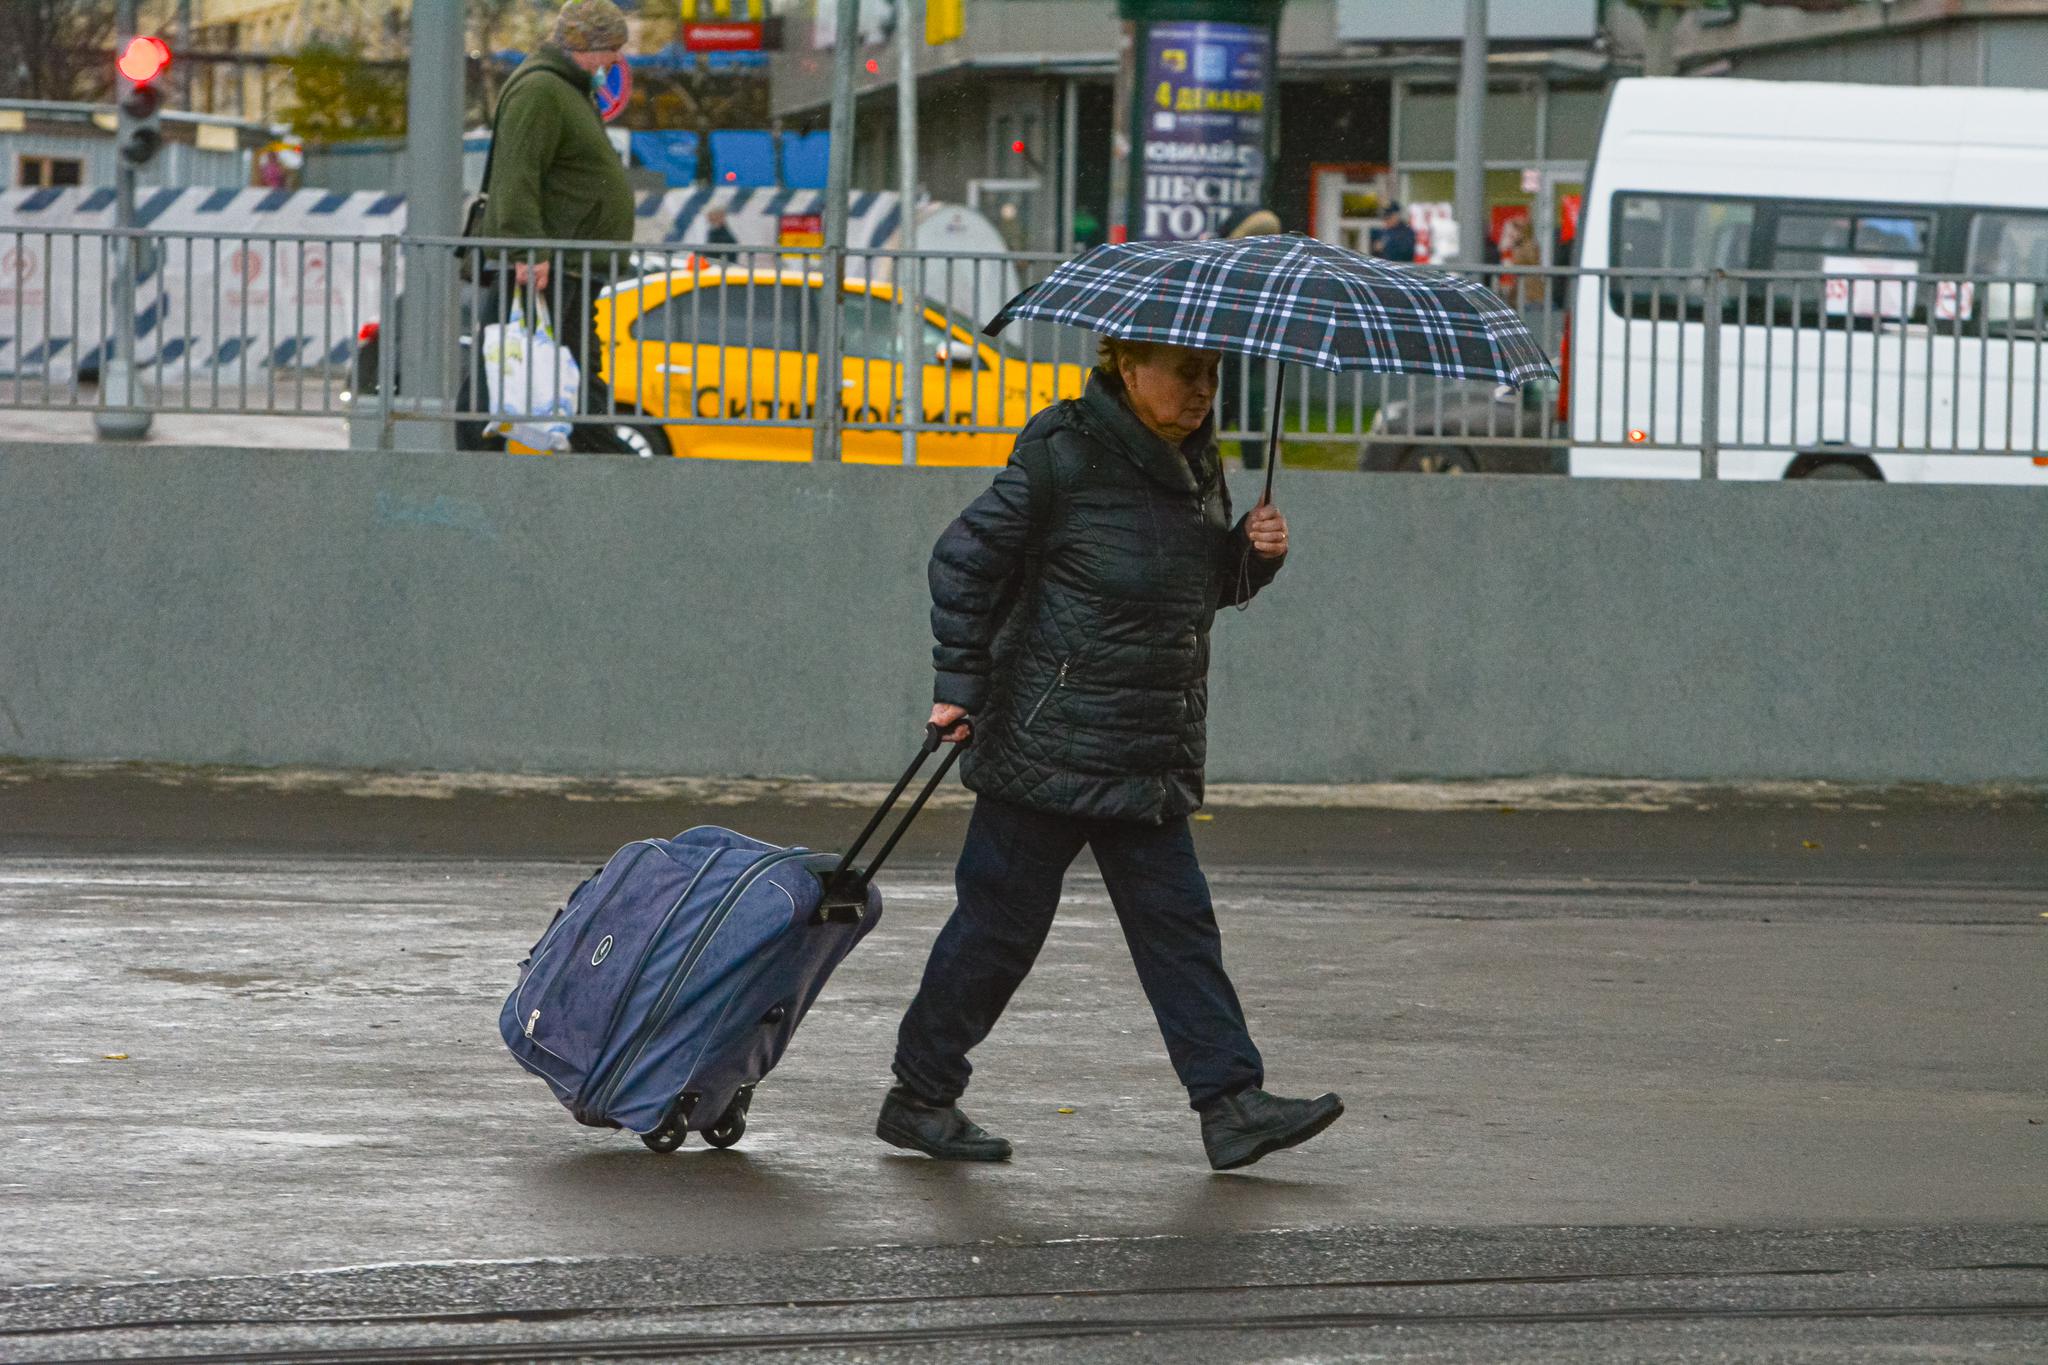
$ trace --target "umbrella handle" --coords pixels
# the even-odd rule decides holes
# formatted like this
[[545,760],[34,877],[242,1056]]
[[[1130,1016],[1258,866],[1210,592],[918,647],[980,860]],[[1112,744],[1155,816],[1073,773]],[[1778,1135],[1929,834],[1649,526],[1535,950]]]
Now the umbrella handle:
[[[1277,366],[1272,397],[1271,434],[1266,451],[1266,474],[1262,494],[1254,509],[1271,503],[1274,471],[1280,456],[1280,447],[1286,366],[1284,361]],[[1251,544],[1248,535],[1239,568],[1238,610],[1248,609],[1249,604]]]
[[1271,435],[1266,452],[1266,475],[1262,494],[1258,506],[1268,505],[1272,499],[1273,476],[1280,457],[1280,437],[1283,421],[1284,384],[1286,368],[1284,360],[1277,366],[1272,400]]

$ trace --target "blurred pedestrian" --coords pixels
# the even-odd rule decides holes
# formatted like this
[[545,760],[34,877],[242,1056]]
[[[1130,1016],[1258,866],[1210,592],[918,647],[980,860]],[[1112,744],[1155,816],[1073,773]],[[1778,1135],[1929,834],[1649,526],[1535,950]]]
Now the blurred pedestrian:
[[[624,167],[607,134],[594,97],[605,71],[620,60],[628,37],[626,19],[613,0],[567,0],[556,17],[549,37],[514,72],[504,87],[496,117],[490,179],[481,235],[490,238],[551,239],[628,244],[634,239],[634,199]],[[607,251],[565,251],[557,271],[551,251],[540,250],[514,266],[515,283],[535,289],[549,306],[558,341],[575,356],[581,371],[584,413],[604,412],[612,407],[609,391],[600,376],[601,358],[592,342],[593,298],[615,279],[620,263]],[[577,424],[572,429],[570,449],[590,453],[633,453],[609,423]]]
[[1236,1168],[1316,1135],[1343,1113],[1335,1094],[1299,1101],[1266,1093],[1262,1063],[1223,961],[1219,930],[1188,824],[1203,795],[1210,629],[1220,608],[1245,604],[1278,573],[1288,549],[1287,520],[1267,504],[1233,524],[1212,415],[1220,358],[1218,352],[1107,339],[1082,397],[1042,409],[1021,433],[1010,463],[938,539],[930,563],[937,676],[930,719],[951,742],[968,742],[962,778],[978,796],[956,872],[957,906],[938,938],[898,1035],[895,1078],[876,1125],[883,1140],[945,1160],[1006,1161],[1011,1145],[976,1126],[957,1105],[972,1071],[966,1055],[988,1034],[1034,962],[1058,908],[1065,872],[1084,847],[1091,848],[1214,1168]]
[[[1265,362],[1233,352],[1224,354],[1221,376],[1220,409],[1220,430],[1266,430]],[[1233,239],[1281,233],[1281,220],[1271,210],[1257,209],[1240,215],[1225,231],[1226,238]],[[1263,468],[1266,444],[1263,439],[1247,437],[1239,442],[1243,469],[1256,470]]]
[[1402,205],[1397,201],[1389,201],[1383,210],[1381,227],[1373,234],[1371,254],[1386,261],[1414,264],[1417,254],[1417,241],[1416,234],[1404,215]]
[[706,224],[705,244],[712,246],[727,246],[738,245],[739,239],[730,226],[728,211],[723,204],[712,204],[704,212]]

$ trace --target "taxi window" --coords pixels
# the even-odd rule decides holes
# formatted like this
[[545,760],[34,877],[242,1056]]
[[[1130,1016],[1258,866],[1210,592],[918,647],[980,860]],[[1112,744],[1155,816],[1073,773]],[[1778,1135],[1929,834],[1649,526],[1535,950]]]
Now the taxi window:
[[815,333],[816,315],[814,291],[798,285],[767,282],[705,283],[673,295],[637,317],[631,328],[635,341],[667,344],[725,346],[780,350],[804,350]]
[[[899,332],[900,316],[895,300],[848,290],[842,317],[846,351],[849,357],[893,361],[900,360]],[[923,343],[928,364],[936,356],[939,346],[948,339],[947,331],[925,318]]]

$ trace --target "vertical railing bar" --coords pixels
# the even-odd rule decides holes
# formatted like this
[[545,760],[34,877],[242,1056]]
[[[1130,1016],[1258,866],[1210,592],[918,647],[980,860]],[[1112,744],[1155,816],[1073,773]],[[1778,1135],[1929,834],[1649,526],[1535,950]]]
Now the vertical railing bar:
[[379,332],[377,396],[378,450],[389,451],[394,445],[395,385],[397,332],[396,327],[398,252],[397,238],[389,233],[379,238]]
[[1828,346],[1831,332],[1828,322],[1826,294],[1827,281],[1824,275],[1819,284],[1818,316],[1820,337],[1820,359],[1816,379],[1816,429],[1814,441],[1815,445],[1825,445],[1827,441],[1826,415],[1827,405]]
[[1773,395],[1776,318],[1776,280],[1767,278],[1764,282],[1764,318],[1763,343],[1764,347],[1762,400],[1764,412],[1762,444],[1767,448],[1773,444],[1775,434]]
[[1687,392],[1687,372],[1686,362],[1689,327],[1687,317],[1687,303],[1680,291],[1689,289],[1690,281],[1674,279],[1674,310],[1677,320],[1677,382],[1675,396],[1674,430],[1677,442],[1684,443],[1683,422]]
[[1951,319],[1951,433],[1950,452],[1961,451],[1960,401],[1962,389],[1961,374],[1963,310],[1958,306]]
[[2032,374],[2033,384],[2033,399],[2028,440],[2031,449],[2042,450],[2041,414],[2043,381],[2042,367],[2043,311],[2044,298],[2041,286],[2036,284],[2032,286],[2030,323],[2033,336]]
[[1701,351],[1702,376],[1701,411],[1701,476],[1704,481],[1720,478],[1720,405],[1722,330],[1721,305],[1723,272],[1716,268],[1707,276],[1702,315],[1704,328]]
[[2006,417],[2005,453],[2015,453],[2015,427],[2016,363],[2017,359],[2015,309],[2017,290],[2017,284],[2008,284],[2006,315],[2007,370],[2004,388]]
[[1989,321],[1989,307],[1977,310],[1978,335],[1979,401],[1979,419],[1976,451],[1980,454],[1985,453],[1988,443],[1988,415],[1989,395],[1988,374],[1990,350]]
[[269,280],[265,308],[266,333],[265,348],[265,400],[267,409],[274,412],[277,405],[277,301],[279,274],[279,257],[284,244],[280,242],[266,243]]
[[1750,292],[1749,282],[1745,280],[1739,283],[1736,296],[1738,317],[1737,346],[1737,374],[1735,398],[1735,438],[1733,444],[1740,448],[1746,444],[1747,430],[1746,425],[1747,355],[1748,303]]
[[1616,441],[1625,447],[1631,443],[1629,439],[1633,426],[1632,404],[1633,392],[1633,346],[1636,303],[1634,289],[1628,286],[1628,277],[1623,277],[1626,311],[1622,317],[1623,367],[1622,371],[1621,424]]
[[[1933,450],[1933,346],[1942,331],[1942,309],[1931,309],[1927,315],[1927,362],[1921,366],[1921,390],[1925,412],[1921,440],[1928,450]],[[1962,290],[1956,291],[1956,309],[1962,309]],[[1906,389],[1902,382],[1898,387]]]

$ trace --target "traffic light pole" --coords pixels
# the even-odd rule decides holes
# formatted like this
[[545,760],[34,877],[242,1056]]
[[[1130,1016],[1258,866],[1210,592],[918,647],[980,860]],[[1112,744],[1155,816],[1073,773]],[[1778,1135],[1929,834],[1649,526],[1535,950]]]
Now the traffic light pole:
[[[110,352],[101,359],[100,395],[102,406],[93,413],[95,430],[101,438],[112,440],[142,440],[148,436],[153,421],[147,411],[109,411],[138,404],[143,398],[135,381],[136,326],[135,301],[138,240],[121,234],[114,239],[109,305],[111,316]],[[136,227],[137,168],[124,157],[116,155],[116,227],[125,231]],[[125,52],[138,27],[137,0],[120,0],[117,12],[117,52]],[[126,93],[125,77],[116,74],[117,100]],[[122,124],[130,118],[124,108],[117,115]]]
[[1483,124],[1487,93],[1488,0],[1465,0],[1465,22],[1457,99],[1455,141],[1455,208],[1459,234],[1459,264],[1477,266],[1484,264],[1487,235]]
[[[404,171],[407,234],[413,237],[453,238],[459,234],[462,193],[462,112],[466,75],[463,42],[463,5],[440,3],[413,6],[407,90],[407,128]],[[398,422],[393,441],[399,450],[452,451],[455,447],[454,412],[459,343],[456,310],[455,252],[444,247],[414,247],[403,265],[406,292],[399,298],[397,387],[400,409],[415,420]]]
[[842,459],[842,387],[841,324],[848,226],[854,114],[854,71],[860,53],[859,0],[836,0],[836,33],[829,128],[828,183],[826,194],[820,307],[819,352],[817,356],[812,458],[816,462]]

